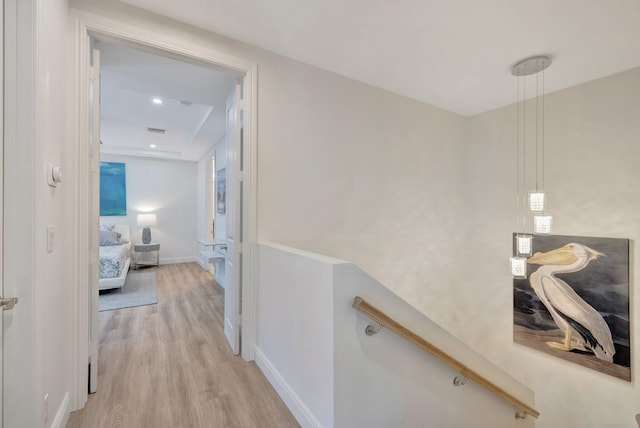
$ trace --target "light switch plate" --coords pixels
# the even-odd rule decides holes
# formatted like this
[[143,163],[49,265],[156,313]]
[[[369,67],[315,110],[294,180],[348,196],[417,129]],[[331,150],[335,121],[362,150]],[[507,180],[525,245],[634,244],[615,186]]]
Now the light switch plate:
[[48,225],[47,228],[47,252],[52,252],[54,247],[54,241],[55,233],[54,226],[52,225]]

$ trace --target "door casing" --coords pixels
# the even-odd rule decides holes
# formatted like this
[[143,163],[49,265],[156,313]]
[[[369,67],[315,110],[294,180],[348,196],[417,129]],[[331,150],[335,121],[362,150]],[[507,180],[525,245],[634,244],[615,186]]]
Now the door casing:
[[[242,328],[241,357],[247,361],[255,359],[255,350],[257,278],[256,242],[257,232],[257,88],[258,68],[256,63],[212,49],[208,46],[145,29],[105,17],[82,11],[75,11],[76,27],[76,50],[75,54],[78,73],[75,77],[75,87],[77,94],[75,109],[77,122],[73,141],[74,151],[77,155],[77,177],[87,177],[90,157],[84,139],[88,132],[88,89],[86,85],[89,71],[90,37],[105,40],[179,57],[186,61],[193,61],[215,67],[237,75],[243,78],[244,138],[243,162],[245,166],[243,177],[244,184],[243,195],[244,216],[242,220],[243,244]],[[74,220],[77,228],[74,237],[76,251],[75,255],[77,269],[74,273],[73,283],[76,299],[73,306],[74,329],[73,334],[74,351],[73,366],[72,408],[81,409],[87,401],[88,321],[88,288],[86,282],[88,271],[88,255],[81,244],[87,242],[88,213],[86,208],[89,204],[87,183],[80,179],[74,185]]]

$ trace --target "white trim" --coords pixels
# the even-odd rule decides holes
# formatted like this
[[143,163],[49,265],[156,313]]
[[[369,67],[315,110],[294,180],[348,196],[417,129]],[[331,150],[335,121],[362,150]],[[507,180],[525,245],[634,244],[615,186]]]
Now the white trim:
[[88,95],[84,84],[86,80],[89,61],[89,36],[140,46],[160,52],[165,52],[202,63],[208,63],[245,77],[248,110],[245,130],[248,143],[244,151],[246,157],[247,173],[251,178],[245,185],[245,221],[244,236],[246,245],[243,257],[245,265],[243,289],[243,317],[249,321],[243,326],[242,357],[247,360],[253,359],[255,342],[255,307],[257,263],[254,259],[257,222],[256,174],[257,170],[257,65],[253,62],[218,51],[200,43],[188,42],[84,11],[74,10],[76,22],[76,73],[74,85],[76,112],[74,126],[75,131],[73,147],[78,156],[78,175],[74,185],[74,217],[77,228],[74,234],[75,250],[74,256],[78,263],[73,278],[74,293],[73,318],[73,345],[76,350],[73,357],[72,410],[81,409],[87,401],[87,367],[88,351],[86,342],[88,313],[87,307],[88,291],[85,286],[87,275],[87,254],[82,249],[87,241],[86,233],[87,223],[87,191],[84,178],[88,170],[87,154],[83,136],[87,135]]
[[76,74],[73,88],[75,104],[74,108],[73,127],[74,133],[72,142],[73,152],[77,154],[76,161],[76,176],[70,182],[73,195],[73,212],[74,222],[77,226],[74,230],[73,258],[77,261],[76,268],[73,272],[72,283],[75,289],[72,295],[73,302],[72,311],[72,345],[76,352],[72,352],[71,410],[78,410],[83,408],[88,398],[88,375],[89,349],[87,341],[89,334],[89,316],[88,307],[89,291],[86,285],[89,273],[88,267],[89,255],[86,250],[88,222],[88,201],[87,196],[88,188],[87,179],[89,168],[87,147],[83,143],[89,132],[87,120],[88,114],[88,87],[82,83],[88,82],[89,74],[89,41],[86,24],[76,17],[75,64]]
[[66,427],[70,414],[70,396],[68,392],[64,396],[61,404],[59,407],[55,417],[51,425],[51,428],[62,428]]
[[243,172],[244,192],[245,199],[244,204],[245,209],[243,244],[243,269],[242,276],[244,280],[242,292],[242,315],[243,323],[241,337],[241,351],[243,359],[250,361],[255,359],[255,351],[257,327],[256,321],[257,313],[258,280],[257,239],[257,172],[258,168],[257,151],[258,146],[257,133],[258,91],[258,67],[256,63],[245,74],[243,89],[243,105],[244,113],[243,121],[250,126],[243,132],[248,144],[244,149],[245,159],[245,168]]
[[160,52],[171,52],[186,58],[215,65],[236,73],[243,75],[255,67],[255,63],[241,58],[229,55],[202,45],[185,44],[170,38],[162,34],[158,34],[85,11],[75,10],[76,15],[88,30],[88,34],[105,40],[109,39],[118,43],[126,42],[151,49]]
[[265,355],[256,344],[255,348],[255,362],[286,405],[303,428],[311,427],[316,428],[322,428],[322,426],[302,400]]

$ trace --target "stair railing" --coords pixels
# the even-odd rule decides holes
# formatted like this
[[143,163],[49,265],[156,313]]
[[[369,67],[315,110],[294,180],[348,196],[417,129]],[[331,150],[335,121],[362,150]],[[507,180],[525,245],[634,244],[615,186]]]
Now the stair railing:
[[524,419],[527,414],[532,416],[538,418],[540,414],[537,410],[523,402],[489,380],[451,356],[425,339],[410,330],[375,307],[370,304],[361,297],[355,296],[352,307],[377,324],[366,326],[366,334],[370,336],[378,333],[382,327],[387,329],[422,350],[426,352],[445,363],[461,374],[461,377],[456,377],[453,382],[457,387],[465,384],[467,379],[471,380],[515,407],[517,411],[515,415],[516,419]]

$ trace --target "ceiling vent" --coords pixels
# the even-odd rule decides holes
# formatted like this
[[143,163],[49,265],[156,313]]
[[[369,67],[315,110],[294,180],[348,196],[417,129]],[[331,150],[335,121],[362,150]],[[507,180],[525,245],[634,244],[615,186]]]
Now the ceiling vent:
[[179,103],[184,106],[188,106],[192,105],[192,102],[186,101],[180,101]]
[[148,127],[148,129],[147,127],[148,132],[160,134],[164,134],[166,131],[166,129],[164,129]]

